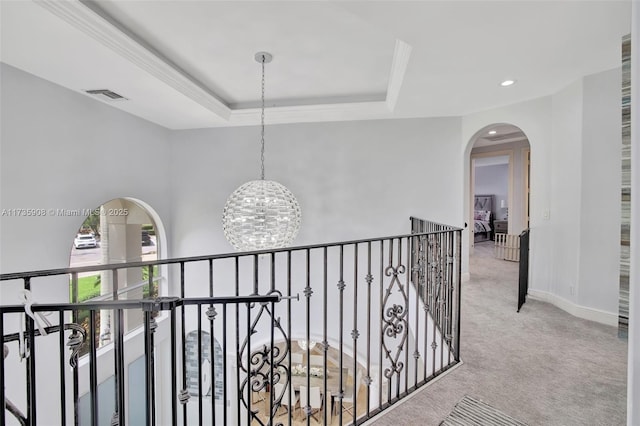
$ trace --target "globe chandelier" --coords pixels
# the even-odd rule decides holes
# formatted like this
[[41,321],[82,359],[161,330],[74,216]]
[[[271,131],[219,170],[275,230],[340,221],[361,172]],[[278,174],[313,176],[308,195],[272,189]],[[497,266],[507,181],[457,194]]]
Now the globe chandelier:
[[223,211],[223,228],[225,236],[234,248],[239,251],[249,251],[282,248],[290,245],[299,231],[301,220],[301,210],[298,202],[292,192],[283,185],[275,181],[265,180],[265,80],[265,64],[272,61],[272,55],[266,52],[257,52],[254,59],[262,66],[261,99],[261,179],[247,182],[235,190],[228,198]]

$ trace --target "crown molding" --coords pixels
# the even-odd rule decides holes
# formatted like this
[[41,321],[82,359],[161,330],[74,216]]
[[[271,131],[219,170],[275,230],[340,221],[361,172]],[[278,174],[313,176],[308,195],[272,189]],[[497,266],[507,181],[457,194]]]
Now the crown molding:
[[386,101],[389,111],[394,111],[400,92],[406,72],[411,54],[412,48],[409,44],[401,40],[396,39],[393,58],[390,73],[389,81],[387,89]]
[[81,1],[75,0],[33,0],[38,4],[84,33],[90,36],[124,58],[212,112],[221,120],[227,121],[232,111],[211,92],[195,82],[194,79],[150,47],[145,45],[133,35],[128,33],[111,20],[100,14]]
[[[91,3],[81,0],[33,0],[34,2],[89,36],[182,94],[213,113],[213,126],[236,126],[255,125],[260,123],[260,110],[256,108],[232,109],[227,105],[212,91],[156,50]],[[304,122],[338,121],[392,118],[406,72],[412,49],[410,45],[401,40],[396,40],[385,100],[380,101],[303,105],[268,108],[268,124]]]
[[[266,124],[278,124],[308,122],[341,121],[375,119],[388,118],[392,115],[385,100],[376,102],[346,103],[308,105],[298,106],[276,107],[266,108],[265,112],[266,120]],[[255,125],[260,123],[261,112],[259,108],[233,110],[228,125],[237,126]]]

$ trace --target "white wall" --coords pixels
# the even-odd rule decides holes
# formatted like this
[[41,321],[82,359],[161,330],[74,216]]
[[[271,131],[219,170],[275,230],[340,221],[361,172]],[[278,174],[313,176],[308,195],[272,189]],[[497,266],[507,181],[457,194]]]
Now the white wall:
[[[305,124],[268,126],[266,130],[266,178],[283,182],[296,196],[302,208],[302,227],[294,245],[299,245],[406,234],[410,232],[409,217],[413,215],[455,225],[462,224],[461,199],[457,196],[462,180],[462,162],[455,162],[460,134],[460,119],[418,119]],[[259,127],[178,131],[172,134],[172,189],[174,205],[173,216],[173,254],[178,257],[234,251],[223,236],[221,217],[226,198],[245,181],[259,178]],[[312,252],[310,317],[315,319],[310,326],[312,339],[322,341],[323,278],[321,253]],[[301,301],[292,303],[292,318],[306,318],[304,251],[294,256],[292,294],[300,294]],[[346,310],[344,334],[345,348],[351,348],[354,276],[351,260],[353,256],[349,247],[346,253],[344,277],[347,286],[344,297]],[[233,265],[214,265],[215,294],[233,294],[235,283]],[[207,292],[208,272],[207,267],[188,267],[187,292],[190,296]],[[332,313],[339,302],[337,261],[329,263],[328,304]],[[249,258],[241,272],[239,294],[253,293],[252,264]],[[277,288],[284,291],[286,265],[283,256],[275,261]],[[337,314],[328,317],[331,344],[335,346],[340,322]],[[305,321],[293,321],[292,338],[302,338],[305,334]],[[357,314],[361,335],[369,322],[363,302]],[[260,279],[259,294],[270,291],[268,274]],[[358,274],[360,292],[365,291],[365,268],[362,264]],[[260,270],[268,273],[268,259],[260,258]],[[373,273],[378,284],[380,267],[374,265]],[[283,304],[275,309],[287,321]],[[379,335],[377,322],[371,321],[374,335]],[[363,358],[366,354],[365,344],[357,346]],[[336,259],[336,250],[330,250],[331,259]],[[374,257],[378,257],[379,249],[374,246]]]
[[[170,225],[169,176],[166,169],[169,151],[167,130],[6,65],[0,66],[2,93],[1,104],[0,209],[45,209],[46,216],[31,217],[0,215],[0,271],[4,273],[68,267],[73,238],[85,217],[52,215],[48,209],[92,209],[113,198],[131,197],[145,201],[158,212],[165,225]],[[34,279],[32,285],[34,302],[68,302],[69,284],[67,275],[52,279]],[[18,363],[17,344],[11,344],[11,352],[5,365],[8,396],[23,407],[20,398],[24,398],[24,363]],[[46,385],[38,388],[39,421],[58,412],[60,402],[45,398],[51,391]],[[22,282],[3,283],[0,295],[0,304],[17,304]],[[38,338],[38,353],[58,354],[57,336]],[[50,377],[50,371],[38,364],[38,382],[57,386],[57,373]],[[5,322],[5,333],[16,328],[17,316],[9,316]]]
[[578,81],[552,96],[552,143],[550,147],[549,165],[548,169],[553,185],[550,195],[549,218],[548,224],[553,230],[553,239],[547,249],[551,252],[553,260],[551,265],[552,275],[549,285],[549,290],[552,294],[575,304],[576,300],[575,294],[578,283],[579,262],[581,247],[580,225],[581,217],[581,177],[582,109],[583,105],[582,92],[582,82]]
[[[33,208],[44,209],[69,209],[96,208],[105,202],[118,197],[132,197],[148,202],[167,222],[170,216],[169,179],[166,168],[169,150],[167,130],[96,101],[20,71],[2,63],[1,70],[2,85],[1,176],[1,209]],[[66,217],[48,214],[40,217],[15,217],[4,215],[0,218],[2,237],[1,242],[0,269],[4,273],[35,269],[67,267],[73,238],[85,217]]]
[[[473,137],[488,126],[497,123],[508,123],[520,127],[527,136],[531,146],[531,192],[530,293],[552,302],[573,314],[613,325],[617,324],[618,274],[618,251],[620,206],[619,202],[620,126],[620,68],[585,77],[551,96],[514,105],[470,115],[463,118],[463,148],[467,162]],[[468,164],[465,179],[465,194],[469,194]]]
[[620,220],[621,208],[620,191],[621,173],[620,169],[621,159],[621,121],[620,106],[621,70],[616,69],[602,73],[585,77],[583,81],[584,98],[582,144],[582,179],[580,214],[580,226],[581,246],[578,283],[577,304],[590,307],[594,301],[600,301],[599,310],[618,313],[619,296]]
[[[294,245],[403,234],[410,232],[408,216],[416,216],[462,226],[461,201],[458,195],[462,182],[462,163],[458,161],[457,144],[460,137],[460,118],[414,119],[266,126],[266,178],[278,181],[286,186],[296,195],[302,210],[302,226]],[[242,128],[181,131],[172,133],[172,188],[174,207],[174,254],[178,256],[230,252],[232,248],[223,237],[221,218],[226,198],[245,181],[259,178],[259,127]]]

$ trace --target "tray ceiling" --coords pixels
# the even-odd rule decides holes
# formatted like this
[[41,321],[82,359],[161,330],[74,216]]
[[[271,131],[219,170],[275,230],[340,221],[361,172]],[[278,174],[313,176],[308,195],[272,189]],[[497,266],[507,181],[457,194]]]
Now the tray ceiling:
[[[582,76],[620,66],[620,37],[630,31],[630,1],[491,2],[479,1],[350,2],[262,1],[83,1],[1,1],[2,37],[1,61],[80,93],[93,89],[109,89],[128,99],[110,105],[166,127],[176,129],[257,124],[259,120],[260,66],[252,59],[256,51],[269,51],[275,58],[266,68],[267,124],[280,123],[435,116],[457,116],[551,94]],[[504,78],[515,78],[518,84],[505,89],[498,85]]]

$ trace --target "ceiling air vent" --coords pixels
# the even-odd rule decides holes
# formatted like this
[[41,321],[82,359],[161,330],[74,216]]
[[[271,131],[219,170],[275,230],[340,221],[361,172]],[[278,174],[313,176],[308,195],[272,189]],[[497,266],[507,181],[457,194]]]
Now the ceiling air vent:
[[128,99],[110,90],[106,89],[99,89],[97,90],[86,90],[85,92],[89,94],[93,95],[103,100],[109,101],[126,100]]

